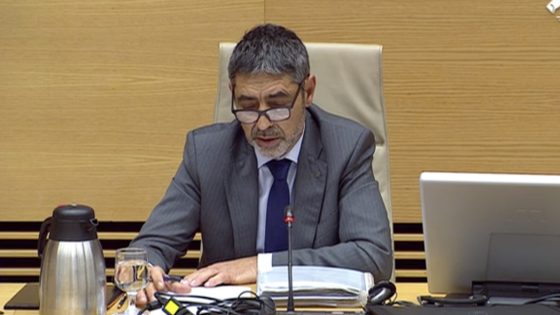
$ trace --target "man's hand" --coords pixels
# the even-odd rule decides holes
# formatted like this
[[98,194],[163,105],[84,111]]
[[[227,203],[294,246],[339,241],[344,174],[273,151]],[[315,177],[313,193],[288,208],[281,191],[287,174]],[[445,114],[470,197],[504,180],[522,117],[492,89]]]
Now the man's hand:
[[150,277],[151,281],[145,289],[138,292],[136,299],[136,305],[139,307],[144,307],[147,303],[155,300],[154,293],[157,291],[170,291],[178,293],[187,293],[191,291],[191,287],[185,279],[179,282],[174,282],[164,281],[163,277],[165,273],[163,269],[159,266],[155,266],[150,268]]
[[186,277],[191,287],[194,287],[203,285],[206,287],[212,287],[223,284],[247,284],[256,282],[257,274],[257,257],[253,256],[234,260],[216,263],[201,269],[200,269]]
[[187,293],[191,291],[192,287],[203,285],[206,287],[213,287],[222,284],[248,284],[256,282],[257,272],[257,257],[255,256],[235,260],[217,263],[198,270],[191,274],[185,277],[185,279],[179,282],[174,282],[164,281],[163,277],[165,273],[161,267],[155,266],[150,269],[150,275],[151,281],[145,289],[138,292],[136,299],[136,303],[138,307],[144,307],[147,303],[155,300],[154,293],[157,291],[170,291],[178,293]]

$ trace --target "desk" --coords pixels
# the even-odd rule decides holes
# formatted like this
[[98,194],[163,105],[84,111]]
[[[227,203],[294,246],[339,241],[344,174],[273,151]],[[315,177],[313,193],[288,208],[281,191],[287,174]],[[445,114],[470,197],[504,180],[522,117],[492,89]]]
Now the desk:
[[23,315],[27,314],[32,315],[37,315],[39,311],[22,311],[4,310],[4,304],[17,292],[24,286],[24,283],[0,283],[0,309],[7,315],[15,315],[13,314]]
[[[23,287],[24,283],[0,283],[0,309],[4,311],[4,315],[37,315],[39,311],[7,310],[3,310],[3,306],[17,291]],[[426,283],[397,283],[398,300],[403,300],[415,302],[418,295],[423,295],[428,293]],[[115,310],[112,309],[106,314],[111,315]]]

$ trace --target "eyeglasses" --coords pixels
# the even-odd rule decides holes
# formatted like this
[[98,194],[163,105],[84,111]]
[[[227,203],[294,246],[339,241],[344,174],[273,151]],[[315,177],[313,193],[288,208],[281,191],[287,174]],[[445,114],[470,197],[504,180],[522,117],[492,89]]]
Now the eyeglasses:
[[294,97],[289,106],[273,107],[262,111],[254,109],[235,109],[235,93],[234,95],[235,86],[232,86],[232,95],[231,110],[234,115],[239,122],[246,124],[251,124],[257,122],[263,114],[270,122],[277,122],[289,119],[291,115],[291,111],[294,106],[305,79],[299,83],[297,91]]

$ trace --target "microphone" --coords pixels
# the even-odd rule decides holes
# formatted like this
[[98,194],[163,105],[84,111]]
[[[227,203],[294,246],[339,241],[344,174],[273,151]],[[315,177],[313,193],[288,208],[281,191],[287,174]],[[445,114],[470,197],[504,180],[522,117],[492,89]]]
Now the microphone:
[[293,288],[292,267],[293,263],[292,258],[292,225],[295,220],[291,207],[288,205],[285,210],[284,224],[285,222],[288,227],[288,292],[287,313],[294,313],[295,309],[294,308],[294,297]]

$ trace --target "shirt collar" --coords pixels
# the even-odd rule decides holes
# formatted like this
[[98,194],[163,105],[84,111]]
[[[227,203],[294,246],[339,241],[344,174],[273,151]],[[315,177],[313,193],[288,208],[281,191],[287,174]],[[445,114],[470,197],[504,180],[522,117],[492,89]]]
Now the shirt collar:
[[[283,159],[288,159],[294,163],[297,164],[299,155],[301,148],[304,132],[305,134],[305,126],[304,129],[298,140],[292,148],[288,153],[276,159],[280,160]],[[259,169],[264,165],[270,161],[274,159],[263,155],[259,152],[259,150],[255,148],[254,150],[257,160],[257,164]]]

